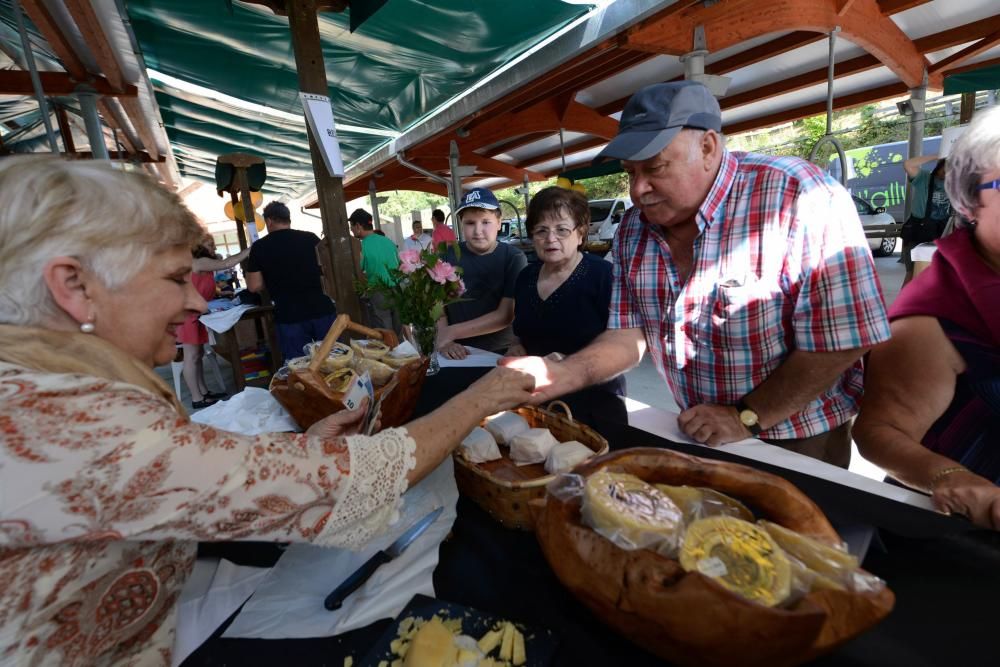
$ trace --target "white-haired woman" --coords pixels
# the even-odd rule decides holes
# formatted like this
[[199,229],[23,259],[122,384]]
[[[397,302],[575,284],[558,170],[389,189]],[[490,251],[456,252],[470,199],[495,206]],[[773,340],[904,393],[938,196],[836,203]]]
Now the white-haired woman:
[[1000,380],[1000,107],[980,112],[950,152],[946,183],[949,199],[968,223],[938,242],[932,265],[906,286],[890,309],[892,339],[871,351],[866,376],[865,395],[853,433],[862,455],[884,468],[896,480],[929,493],[940,511],[965,514],[978,525],[1000,530]]
[[492,373],[431,415],[370,437],[354,435],[362,412],[337,413],[304,433],[245,437],[190,422],[174,396],[152,369],[174,357],[174,332],[188,315],[202,311],[206,304],[191,285],[192,247],[204,233],[177,198],[142,175],[115,171],[100,163],[39,157],[10,157],[0,160],[0,662],[12,664],[169,665],[178,594],[193,565],[196,541],[252,538],[346,546],[360,545],[391,522],[402,492],[437,466],[482,416],[527,400],[533,382],[516,372]]

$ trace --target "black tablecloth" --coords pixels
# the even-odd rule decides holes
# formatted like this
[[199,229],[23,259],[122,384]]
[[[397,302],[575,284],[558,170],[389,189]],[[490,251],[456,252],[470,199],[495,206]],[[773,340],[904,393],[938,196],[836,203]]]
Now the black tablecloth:
[[[968,524],[807,476],[753,464],[785,476],[816,501],[833,520],[867,521],[881,530],[863,565],[887,581],[897,598],[895,610],[878,626],[815,663],[819,665],[881,666],[996,665],[1000,659],[994,653],[991,633],[995,630],[994,602],[1000,597],[1000,534],[969,530]],[[553,665],[660,665],[664,663],[614,634],[561,586],[545,560],[532,533],[504,529],[474,504],[461,498],[452,536],[442,544],[434,581],[437,597],[552,630],[561,640]],[[384,621],[338,637],[301,640],[240,640],[210,639],[184,665],[343,665],[344,656],[353,656],[356,665],[390,622]],[[590,423],[606,437],[613,448],[642,445],[674,448],[724,459],[737,459],[724,453],[678,445],[620,423],[623,412],[614,402],[605,415],[596,403],[591,406]],[[480,369],[447,369],[427,381],[417,412],[425,414],[471,383],[484,371]],[[229,549],[225,556],[252,564],[264,564],[279,552],[260,547],[256,553]]]

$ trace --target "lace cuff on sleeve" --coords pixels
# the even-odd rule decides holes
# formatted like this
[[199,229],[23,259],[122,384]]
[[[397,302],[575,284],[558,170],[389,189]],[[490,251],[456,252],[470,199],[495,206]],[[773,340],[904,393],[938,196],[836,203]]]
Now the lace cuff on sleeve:
[[338,499],[324,533],[315,543],[355,549],[360,547],[390,524],[398,519],[399,500],[407,488],[406,474],[415,467],[415,442],[403,427],[385,430],[373,436],[351,436],[347,438],[350,457],[349,482]]

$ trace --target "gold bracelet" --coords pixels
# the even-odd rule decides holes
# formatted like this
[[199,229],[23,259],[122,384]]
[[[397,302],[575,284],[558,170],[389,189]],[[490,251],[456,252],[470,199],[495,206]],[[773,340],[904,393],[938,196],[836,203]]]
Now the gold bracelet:
[[933,475],[930,481],[929,487],[932,492],[937,484],[946,477],[952,474],[960,472],[969,472],[968,468],[958,465],[960,466],[954,466],[943,468]]

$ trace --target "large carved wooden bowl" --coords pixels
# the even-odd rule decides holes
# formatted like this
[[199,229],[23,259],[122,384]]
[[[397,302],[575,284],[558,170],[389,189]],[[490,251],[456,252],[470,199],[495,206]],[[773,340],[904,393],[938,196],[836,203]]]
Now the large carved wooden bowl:
[[[795,665],[813,659],[872,627],[892,610],[895,597],[887,587],[874,594],[827,590],[811,592],[790,608],[770,608],[747,601],[699,573],[684,572],[679,563],[648,550],[624,551],[580,522],[580,499],[562,500],[548,493],[543,505],[537,505],[536,533],[546,558],[561,582],[602,620],[630,640],[676,665],[763,666]],[[747,503],[756,515],[833,545],[842,541],[818,507],[790,483],[777,476],[740,465],[707,460],[662,449],[638,448],[609,453],[579,465],[573,472],[586,476],[602,468],[634,474],[647,482],[710,487]]]

